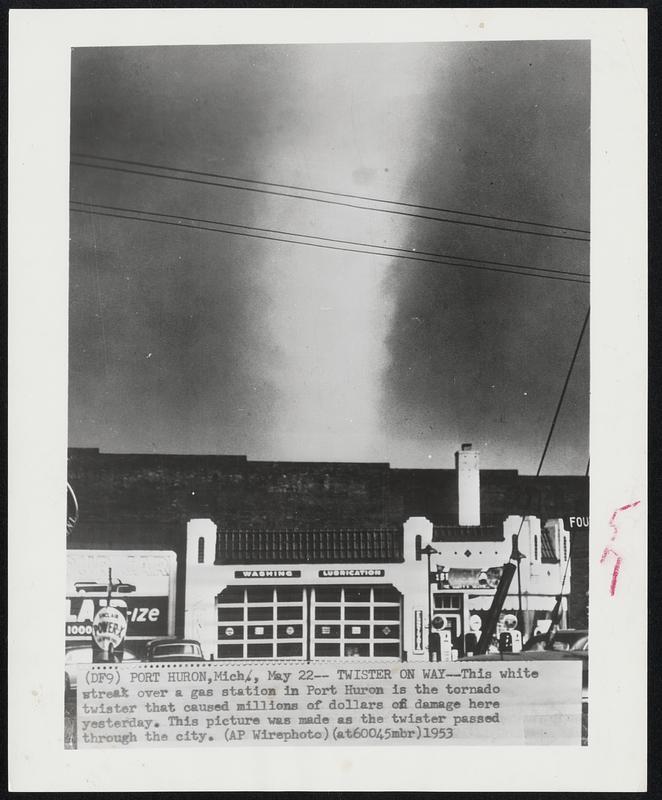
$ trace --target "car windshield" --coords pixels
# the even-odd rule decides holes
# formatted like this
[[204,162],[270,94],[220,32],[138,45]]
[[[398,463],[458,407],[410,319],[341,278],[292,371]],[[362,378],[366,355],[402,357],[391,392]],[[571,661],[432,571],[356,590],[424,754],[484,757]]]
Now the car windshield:
[[587,649],[588,636],[579,634],[575,631],[567,633],[560,631],[553,636],[551,645],[551,649],[559,651],[576,650],[582,650]]
[[[91,647],[83,647],[69,650],[65,653],[65,663],[69,664],[74,663],[93,663],[93,655]],[[133,661],[138,660],[136,655],[132,652],[124,648],[122,659],[124,661]]]
[[171,644],[155,645],[153,648],[153,654],[158,656],[177,655],[197,655],[198,653],[196,646],[188,643],[177,643],[175,644]]
[[66,652],[65,657],[65,663],[92,663],[92,648],[84,647],[86,648],[78,648]]

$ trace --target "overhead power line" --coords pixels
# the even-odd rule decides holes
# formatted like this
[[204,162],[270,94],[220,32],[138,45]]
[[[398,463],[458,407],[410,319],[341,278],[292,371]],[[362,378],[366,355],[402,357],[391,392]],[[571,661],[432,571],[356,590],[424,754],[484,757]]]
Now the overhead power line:
[[222,225],[227,227],[285,236],[289,236],[360,247],[384,249],[393,252],[411,254],[458,261],[475,262],[500,267],[510,267],[516,269],[555,273],[590,279],[586,273],[504,262],[493,261],[477,258],[473,258],[452,254],[421,251],[415,248],[400,248],[377,244],[360,242],[321,236],[239,224],[222,221],[197,218],[160,212],[155,212],[138,209],[91,203],[74,200],[71,202],[91,208],[135,214],[149,215],[190,222],[215,225]]
[[[556,411],[552,420],[539,465],[536,474],[537,478],[540,474],[542,467],[555,427],[569,381],[576,359],[589,319],[590,307],[587,310],[586,315],[565,380],[557,406]],[[572,549],[572,540],[570,540],[570,547],[559,594],[557,597],[557,607],[561,603],[564,591]],[[527,517],[525,510],[521,516],[520,522],[517,533],[514,538],[514,547],[513,552],[519,552],[518,545],[520,535]],[[517,558],[518,576],[518,593],[520,600],[518,619],[521,628],[523,621],[522,617],[521,594],[521,585],[519,573],[519,563],[522,556]]]
[[258,185],[275,187],[299,191],[314,192],[336,197],[342,197],[381,203],[444,213],[449,213],[478,218],[509,222],[545,228],[589,234],[589,230],[560,225],[555,225],[527,220],[439,207],[401,201],[396,201],[373,197],[354,194],[253,179],[243,178],[228,175],[160,165],[139,161],[80,153],[71,153],[72,157],[89,159],[171,171],[187,174],[241,182]]
[[[556,424],[569,382],[589,319],[590,311],[590,307],[587,311],[570,364],[561,393],[550,428],[538,468],[536,474],[536,478],[540,475],[543,464]],[[587,474],[588,472],[588,464],[587,466]]]
[[[588,285],[590,281],[558,274],[545,274],[541,272],[526,272],[475,264],[450,262],[435,258],[420,257],[397,252],[379,252],[374,250],[343,247],[315,242],[284,238],[281,236],[305,236],[284,232],[279,236],[262,233],[250,233],[246,231],[261,231],[266,229],[255,228],[251,226],[234,226],[230,223],[218,222],[211,222],[211,224],[242,229],[229,230],[198,224],[190,224],[195,218],[176,217],[156,219],[165,215],[116,207],[97,207],[77,201],[71,201],[84,207],[78,208],[72,206],[72,211],[79,213],[167,225],[179,228],[185,228],[285,243],[295,244],[329,250],[379,256],[456,267],[516,275],[522,277],[546,278]],[[174,220],[188,219],[188,223]],[[380,247],[377,245],[365,245],[365,247]],[[137,214],[148,214],[152,216],[137,216]],[[114,210],[101,210],[104,208],[113,208]]]
[[[184,182],[258,193],[333,205],[432,221],[528,235],[582,242],[589,242],[590,238],[537,230],[528,230],[489,224],[481,222],[445,218],[389,208],[383,208],[318,197],[313,197],[250,185],[231,184],[222,182],[228,180],[249,182],[243,179],[166,167],[148,166],[150,170],[158,169],[208,177],[214,180],[206,180],[201,177],[186,177],[182,174],[172,175],[124,166],[115,166],[77,160],[75,156],[71,161],[72,165],[102,170]],[[121,163],[139,166],[142,162],[120,161]],[[328,193],[323,190],[306,189],[302,191]],[[382,201],[374,199],[373,202],[381,202],[398,205],[395,201]],[[82,156],[77,157],[101,159],[103,157]],[[270,184],[259,182],[269,186],[279,186],[279,184]],[[538,223],[522,223],[532,225],[538,225]],[[558,230],[580,230],[562,228]],[[421,208],[411,204],[401,204]],[[341,196],[352,197],[350,194]],[[450,212],[459,214],[464,212]]]

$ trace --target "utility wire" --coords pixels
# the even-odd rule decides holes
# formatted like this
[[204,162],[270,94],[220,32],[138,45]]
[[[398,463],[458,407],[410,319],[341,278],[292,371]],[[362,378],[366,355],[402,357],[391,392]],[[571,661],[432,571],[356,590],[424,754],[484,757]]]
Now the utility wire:
[[444,213],[449,213],[483,219],[508,222],[552,229],[590,234],[588,230],[559,225],[555,225],[519,219],[426,205],[353,194],[259,180],[173,167],[137,161],[80,153],[72,153],[72,158],[83,158],[155,169],[166,170],[186,174],[213,178],[298,191],[313,192],[336,197],[341,197],[426,210]]
[[71,164],[100,170],[145,176],[196,184],[208,185],[269,195],[273,195],[314,202],[334,205],[433,221],[489,229],[506,232],[583,242],[590,242],[589,238],[579,237],[562,234],[525,230],[462,220],[457,220],[426,215],[410,212],[387,209],[316,197],[309,197],[270,189],[258,188],[254,186],[243,186],[177,175],[166,175],[139,169],[131,169],[124,167],[89,163],[72,159]]
[[540,462],[536,474],[537,478],[540,474],[543,464],[555,427],[563,401],[584,334],[588,324],[590,312],[590,307],[587,311],[570,364],[561,393],[545,444]]
[[435,258],[445,258],[461,261],[475,262],[500,267],[511,267],[517,269],[555,273],[590,279],[586,273],[503,262],[492,261],[455,255],[388,246],[320,236],[238,224],[215,220],[211,220],[137,209],[84,202],[76,200],[70,202],[90,208],[134,214],[149,215],[205,224],[218,225],[244,230],[310,239],[326,242],[371,248],[378,248],[400,253],[414,254],[418,256],[429,256]]
[[363,250],[320,244],[314,242],[302,241],[236,230],[224,230],[217,228],[175,222],[170,220],[141,217],[130,214],[123,214],[85,208],[78,209],[72,207],[71,211],[94,215],[174,226],[178,228],[187,228],[195,230],[204,230],[219,233],[300,245],[330,250],[402,259],[424,263],[431,263],[446,266],[467,268],[490,272],[511,274],[523,277],[528,277],[557,280],[577,283],[588,285],[589,281],[576,278],[539,273],[525,272],[471,264],[447,262],[441,260],[387,252],[379,252],[371,250]]
[[[579,350],[588,323],[590,312],[590,307],[587,311],[566,377],[551,425],[536,474],[536,478],[540,476],[541,471],[544,461],[555,427],[569,381]],[[520,534],[525,520],[525,516],[523,513],[515,540],[518,544]],[[568,558],[561,587],[561,594],[562,596],[567,573],[568,565],[571,558]]]
[[[586,314],[564,383],[543,451],[536,473],[536,477],[540,476],[541,471],[544,461],[555,427],[579,350],[589,320],[590,308],[588,308]],[[563,595],[569,565],[572,546],[571,542],[564,573],[562,580],[560,593],[557,600],[559,604],[559,611]],[[523,513],[520,523],[517,535],[515,540],[518,544],[520,534],[526,517]],[[520,608],[520,625],[522,625],[521,612]],[[550,631],[554,624],[553,618],[550,627]],[[518,582],[518,593],[520,591]]]

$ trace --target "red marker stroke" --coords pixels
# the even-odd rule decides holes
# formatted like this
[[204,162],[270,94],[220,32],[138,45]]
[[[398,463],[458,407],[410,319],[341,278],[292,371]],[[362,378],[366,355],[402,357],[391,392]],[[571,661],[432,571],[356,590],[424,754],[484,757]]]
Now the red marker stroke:
[[616,560],[612,572],[612,576],[610,586],[610,593],[612,597],[615,594],[618,577],[622,563],[622,556],[612,545],[615,541],[619,532],[615,522],[617,515],[620,513],[633,508],[640,504],[639,500],[623,506],[617,509],[613,512],[609,521],[609,525],[613,531],[608,544],[604,549],[600,558],[600,564],[604,563],[608,556],[613,555]]

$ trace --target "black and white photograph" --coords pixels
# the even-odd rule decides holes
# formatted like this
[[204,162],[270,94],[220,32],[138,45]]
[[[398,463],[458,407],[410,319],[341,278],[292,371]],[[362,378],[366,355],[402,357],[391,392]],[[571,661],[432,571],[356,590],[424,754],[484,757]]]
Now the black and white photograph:
[[250,747],[278,754],[341,747],[348,753],[425,748],[427,753],[490,746],[521,752],[562,745],[590,755],[594,726],[594,591],[616,603],[627,589],[631,566],[621,542],[641,511],[642,488],[617,498],[594,530],[593,473],[605,450],[593,417],[593,285],[605,286],[591,236],[601,197],[592,188],[595,43],[587,36],[471,36],[407,41],[303,41],[73,45],[69,48],[66,307],[66,518],[60,538],[65,565],[64,640],[52,662],[63,664],[61,751],[160,753],[165,758],[201,750],[231,759]]
[[69,485],[80,515],[69,536],[65,687],[73,699],[77,670],[96,650],[95,617],[109,600],[126,609],[125,659],[369,661],[580,661],[587,692],[588,657],[589,413],[589,170],[590,46],[583,41],[416,44],[96,48],[72,50],[69,413]]

